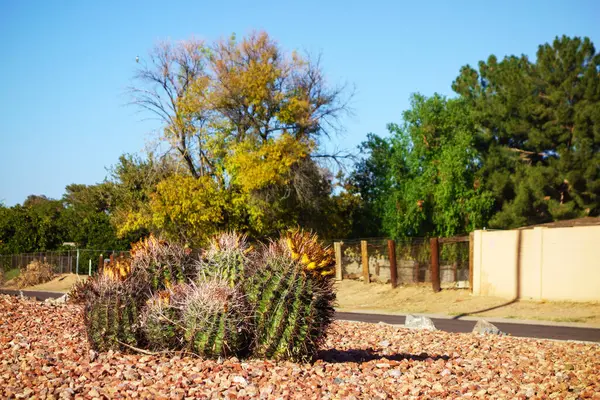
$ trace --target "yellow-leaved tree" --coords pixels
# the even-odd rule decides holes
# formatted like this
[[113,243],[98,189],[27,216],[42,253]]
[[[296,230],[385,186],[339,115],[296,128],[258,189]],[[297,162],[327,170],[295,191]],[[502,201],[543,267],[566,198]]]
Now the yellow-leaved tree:
[[141,67],[136,76],[138,85],[131,88],[134,104],[157,115],[162,122],[161,140],[170,145],[170,153],[182,167],[178,172],[155,185],[149,202],[118,221],[119,231],[124,235],[130,227],[138,229],[143,226],[198,243],[218,229],[239,229],[255,236],[267,236],[286,226],[298,224],[321,231],[332,190],[331,173],[316,160],[331,159],[337,155],[321,154],[322,138],[337,130],[339,117],[348,110],[343,88],[328,86],[318,60],[286,52],[264,32],[255,32],[238,41],[235,37],[210,43],[193,39],[175,44],[161,43],[151,52],[148,60],[140,60]]

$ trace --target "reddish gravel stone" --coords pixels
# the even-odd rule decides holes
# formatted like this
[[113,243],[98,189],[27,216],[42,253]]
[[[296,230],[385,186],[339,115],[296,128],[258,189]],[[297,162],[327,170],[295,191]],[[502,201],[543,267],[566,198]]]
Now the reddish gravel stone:
[[311,364],[231,359],[219,361],[191,357],[92,352],[87,345],[80,307],[72,305],[56,306],[0,295],[0,398],[237,398],[361,399],[420,398],[425,399],[466,397],[479,398],[599,398],[600,389],[600,345],[492,336],[409,330],[386,325],[346,322],[334,322],[316,363]]

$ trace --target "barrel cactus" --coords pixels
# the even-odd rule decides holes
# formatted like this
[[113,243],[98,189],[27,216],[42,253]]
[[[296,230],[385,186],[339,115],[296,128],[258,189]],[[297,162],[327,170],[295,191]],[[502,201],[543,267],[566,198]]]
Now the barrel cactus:
[[230,286],[227,281],[214,279],[195,285],[190,285],[180,306],[181,312],[181,324],[184,330],[184,338],[187,348],[194,353],[207,357],[232,356],[243,356],[247,354],[251,338],[250,321],[248,313],[248,305],[243,296],[236,288]]
[[179,244],[160,240],[153,235],[132,245],[131,256],[131,274],[136,275],[138,280],[147,280],[150,289],[154,292],[167,289],[173,285],[184,282],[193,275],[193,269],[189,267],[192,265],[190,255],[192,251]]
[[209,281],[212,279],[222,280],[232,287],[243,283],[253,266],[253,259],[252,257],[254,248],[248,244],[246,236],[232,232],[228,233],[223,233],[217,236],[211,241],[208,249],[196,264],[198,274],[197,281]]
[[271,243],[264,251],[262,264],[254,271],[247,293],[249,302],[255,305],[254,316],[255,339],[252,353],[259,357],[305,361],[312,359],[325,336],[326,331],[333,318],[335,297],[332,278],[335,262],[332,252],[320,245],[315,235],[300,231],[292,231],[276,242]]
[[[76,298],[85,302],[85,320],[90,344],[93,349],[103,351],[111,349],[125,350],[133,346],[174,347],[167,339],[158,335],[168,336],[168,324],[163,324],[160,319],[153,318],[162,304],[158,299],[177,282],[182,282],[193,270],[189,262],[189,251],[180,245],[161,241],[152,236],[132,245],[131,258],[118,257],[102,268],[97,275],[75,290]],[[177,334],[174,330],[170,339],[173,343],[177,343]]]
[[207,357],[246,356],[303,361],[311,361],[319,347],[333,318],[335,297],[333,289],[334,258],[332,249],[322,246],[315,235],[295,229],[285,234],[279,239],[256,250],[249,245],[245,237],[234,233],[226,233],[216,237],[197,263],[190,263],[189,251],[179,246],[160,241],[152,236],[133,246],[131,264],[116,263],[109,265],[81,289],[85,299],[88,334],[92,348],[101,350],[130,348],[135,345],[156,350],[185,350]]
[[179,323],[180,313],[178,309],[174,306],[177,296],[182,294],[182,285],[177,285],[171,290],[165,290],[157,292],[147,300],[143,309],[141,317],[141,324],[145,338],[150,349],[178,349],[183,346],[182,335],[182,328]]
[[137,294],[129,283],[106,276],[100,276],[90,282],[85,299],[85,320],[88,338],[91,348],[99,351],[116,350],[122,350],[128,347],[137,345],[139,337],[138,310],[138,301]]

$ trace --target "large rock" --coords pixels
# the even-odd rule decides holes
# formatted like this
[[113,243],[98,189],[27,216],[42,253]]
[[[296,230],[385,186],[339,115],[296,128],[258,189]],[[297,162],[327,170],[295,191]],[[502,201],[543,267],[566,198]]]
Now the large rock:
[[437,330],[433,322],[430,318],[423,316],[407,315],[405,321],[405,327],[408,328],[415,329],[430,330],[432,331]]
[[497,328],[496,326],[489,322],[485,320],[481,319],[476,324],[472,332],[472,333],[485,335],[486,334],[505,336],[506,334]]
[[49,298],[44,301],[46,303],[57,305],[60,304],[64,304],[68,301],[69,297],[68,294],[64,294],[64,295],[60,297],[55,299],[53,298]]

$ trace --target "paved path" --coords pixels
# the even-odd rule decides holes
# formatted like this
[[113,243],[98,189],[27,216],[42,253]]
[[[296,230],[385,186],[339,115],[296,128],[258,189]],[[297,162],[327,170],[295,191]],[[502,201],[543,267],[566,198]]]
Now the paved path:
[[[493,322],[500,330],[513,336],[562,340],[571,340],[595,342],[600,342],[600,329],[596,328],[572,327],[560,326],[538,325],[515,323],[499,323]],[[400,315],[366,314],[360,313],[336,312],[335,318],[341,320],[347,320],[374,323],[382,322],[390,324],[396,324],[400,325],[404,324],[405,316]],[[449,332],[466,333],[471,332],[477,321],[439,318],[431,318],[438,329]]]
[[0,294],[16,295],[18,296],[22,291],[23,297],[34,297],[38,300],[42,301],[51,298],[58,298],[64,295],[65,293],[54,292],[38,291],[28,291],[10,290],[0,289]]
[[[600,342],[600,329],[592,328],[539,325],[516,323],[494,323],[499,329],[513,336],[562,340],[572,340],[594,342]],[[405,320],[405,315],[366,314],[362,313],[336,312],[335,319],[375,323],[382,322],[390,324],[403,325]],[[438,329],[449,332],[466,333],[471,332],[476,322],[471,320],[462,320],[439,318],[431,318]],[[56,298],[61,297],[64,293],[38,291],[22,291],[24,297],[34,297],[38,300],[45,300],[49,298]],[[0,290],[0,294],[19,295],[19,290]]]

